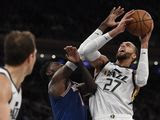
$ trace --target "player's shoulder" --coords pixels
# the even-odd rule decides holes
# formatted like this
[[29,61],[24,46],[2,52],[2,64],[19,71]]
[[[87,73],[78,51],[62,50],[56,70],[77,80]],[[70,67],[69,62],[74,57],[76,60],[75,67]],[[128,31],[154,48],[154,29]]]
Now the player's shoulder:
[[4,68],[2,67],[0,67],[0,82],[5,88],[6,84],[8,86],[12,86],[10,84],[9,75],[8,71]]
[[5,88],[5,87],[9,86],[7,87],[11,87],[10,81],[8,79],[4,74],[0,74],[0,86]]
[[108,63],[105,67],[109,69],[113,69],[119,71],[124,72],[127,73],[125,72],[130,73],[135,72],[135,70],[133,68],[129,67],[121,66],[113,62],[108,62]]
[[5,75],[1,74],[0,75],[0,92],[1,96],[5,95],[5,96],[10,98],[11,92],[11,85],[8,79]]

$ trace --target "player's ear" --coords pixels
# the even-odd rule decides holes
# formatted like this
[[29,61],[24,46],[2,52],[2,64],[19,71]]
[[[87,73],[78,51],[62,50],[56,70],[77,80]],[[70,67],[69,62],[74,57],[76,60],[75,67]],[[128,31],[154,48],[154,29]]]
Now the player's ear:
[[34,57],[36,57],[34,53],[32,53],[27,57],[26,61],[27,63],[31,63],[33,61]]
[[134,53],[133,52],[132,57],[134,60],[137,58],[137,55]]

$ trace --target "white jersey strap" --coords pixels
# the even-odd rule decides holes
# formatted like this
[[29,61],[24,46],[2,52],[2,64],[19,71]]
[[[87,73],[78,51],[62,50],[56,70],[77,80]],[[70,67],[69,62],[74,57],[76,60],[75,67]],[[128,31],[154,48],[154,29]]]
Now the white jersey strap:
[[5,74],[9,80],[13,85],[15,88],[18,94],[20,91],[20,89],[18,89],[13,81],[13,80],[9,72],[6,68],[3,67],[2,69],[4,70],[6,74]]
[[99,74],[102,70],[103,68],[104,70],[105,65],[106,65],[111,61],[107,61],[106,63],[101,66],[100,65],[99,72],[97,74],[95,71],[94,75],[94,79],[96,79]]

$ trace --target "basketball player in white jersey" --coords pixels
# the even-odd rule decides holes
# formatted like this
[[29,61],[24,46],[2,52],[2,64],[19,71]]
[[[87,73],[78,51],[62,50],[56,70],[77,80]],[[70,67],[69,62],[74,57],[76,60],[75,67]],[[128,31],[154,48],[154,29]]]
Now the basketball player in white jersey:
[[134,73],[133,69],[129,68],[132,63],[134,62],[137,57],[137,50],[136,46],[132,43],[128,41],[121,44],[116,55],[117,59],[115,63],[110,62],[108,58],[100,53],[98,50],[103,46],[110,40],[116,36],[124,31],[126,27],[126,23],[127,24],[133,19],[129,17],[134,13],[134,9],[125,14],[121,20],[116,28],[107,33],[103,34],[104,31],[107,27],[103,22],[96,31],[86,40],[82,43],[79,49],[79,53],[83,56],[83,59],[88,59],[92,63],[95,68],[95,81],[97,85],[97,90],[95,94],[91,97],[89,102],[91,115],[93,120],[132,120],[133,112],[132,104],[134,97],[136,93],[135,90],[146,85],[149,73],[148,62],[148,46],[149,40],[154,26],[153,24],[150,32],[143,36],[140,36],[141,48],[139,61],[137,69]]
[[27,31],[19,32],[21,31],[12,31],[12,32],[8,34],[5,38],[4,43],[4,63],[5,63],[4,67],[1,67],[0,70],[0,120],[16,120],[20,107],[21,107],[22,97],[21,85],[24,80],[25,77],[31,73],[36,59],[36,51],[35,38],[33,34]]

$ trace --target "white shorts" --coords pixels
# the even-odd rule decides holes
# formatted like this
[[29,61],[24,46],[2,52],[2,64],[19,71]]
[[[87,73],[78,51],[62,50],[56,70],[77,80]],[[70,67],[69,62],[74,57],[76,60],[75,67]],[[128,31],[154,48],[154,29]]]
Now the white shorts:
[[133,120],[132,116],[127,114],[102,114],[104,115],[99,115],[94,118],[91,119],[93,120]]

